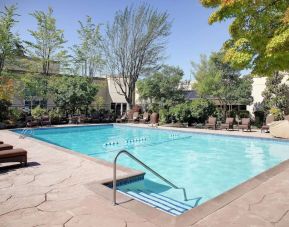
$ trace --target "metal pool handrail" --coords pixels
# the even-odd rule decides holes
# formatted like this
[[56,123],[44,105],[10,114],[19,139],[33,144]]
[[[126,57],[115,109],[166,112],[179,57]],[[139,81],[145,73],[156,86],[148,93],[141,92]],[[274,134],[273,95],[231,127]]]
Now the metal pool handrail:
[[176,189],[179,189],[183,191],[184,199],[186,202],[187,200],[187,196],[185,188],[177,186],[168,180],[152,169],[126,150],[120,150],[114,159],[113,168],[113,205],[114,205],[118,204],[116,202],[116,173],[117,169],[116,165],[118,157],[122,154],[126,154],[127,156],[131,158],[138,163],[148,170],[156,176],[165,182],[172,187]]

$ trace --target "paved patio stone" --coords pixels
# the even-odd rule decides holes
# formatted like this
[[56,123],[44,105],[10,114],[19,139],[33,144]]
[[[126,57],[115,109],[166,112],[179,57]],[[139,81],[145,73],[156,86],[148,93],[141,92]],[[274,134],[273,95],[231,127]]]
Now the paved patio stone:
[[[13,133],[6,130],[0,130],[0,138],[5,142],[28,150],[28,158],[29,166],[24,168],[4,168],[0,163],[0,227],[7,227],[45,226],[53,227],[63,226],[108,227],[144,227],[195,226],[199,227],[208,226],[237,226],[244,227],[248,226],[265,227],[269,226],[284,227],[289,227],[289,168],[284,170],[225,206],[194,223],[179,225],[171,222],[168,226],[164,220],[165,215],[150,214],[151,208],[142,210],[152,218],[145,218],[141,215],[142,211],[138,210],[130,209],[126,205],[112,206],[112,202],[87,187],[91,182],[102,181],[112,177],[112,167],[75,154],[70,153],[31,138],[21,139]],[[270,138],[269,134],[233,132],[222,132],[216,131],[216,133],[261,136]],[[124,170],[118,170],[119,177],[128,173]],[[202,130],[202,132],[212,133],[212,130]],[[135,202],[135,209],[140,208]],[[193,129],[182,129],[186,131]]]

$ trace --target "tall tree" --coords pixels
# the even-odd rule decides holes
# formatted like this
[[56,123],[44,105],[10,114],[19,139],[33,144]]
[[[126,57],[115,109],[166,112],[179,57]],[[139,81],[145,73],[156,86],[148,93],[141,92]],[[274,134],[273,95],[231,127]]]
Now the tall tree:
[[76,68],[75,69],[77,74],[81,73],[80,74],[84,76],[94,76],[101,71],[104,63],[102,58],[101,49],[101,35],[99,30],[100,26],[93,23],[91,17],[87,16],[85,24],[79,20],[80,28],[77,32],[80,40],[80,44],[74,45],[72,49],[74,53],[74,60]]
[[289,9],[288,0],[262,0],[254,1],[246,0],[242,1],[238,0],[201,0],[201,3],[206,7],[216,8],[216,11],[212,13],[209,19],[210,24],[228,19],[232,21],[229,30],[232,38],[225,42],[224,46],[226,51],[225,56],[225,60],[240,69],[251,68],[254,74],[263,75],[271,75],[277,71],[289,70]]
[[67,56],[63,46],[65,42],[64,37],[63,30],[56,28],[56,20],[53,16],[53,10],[49,7],[47,12],[40,11],[36,11],[31,14],[37,21],[37,30],[33,31],[32,30],[28,30],[33,38],[35,39],[35,42],[27,41],[26,42],[28,48],[28,52],[29,52],[33,60],[33,64],[40,63],[40,71],[43,74],[48,75],[52,73],[53,66],[58,68],[61,63],[64,63]]
[[117,91],[124,96],[130,109],[134,103],[133,95],[134,95],[136,83],[139,77],[159,67],[159,63],[163,56],[163,52],[165,48],[166,39],[170,32],[171,24],[168,20],[169,15],[158,11],[145,4],[143,4],[137,8],[127,7],[122,11],[118,11],[115,16],[113,23],[111,25],[107,25],[106,34],[103,44],[103,48],[106,59],[106,65],[109,72],[113,78]]
[[167,102],[176,103],[184,98],[183,92],[179,89],[179,85],[184,74],[182,70],[178,67],[169,66],[165,65],[162,69],[143,79],[137,82],[137,87],[140,98],[151,103],[164,104]]
[[238,70],[233,69],[229,64],[223,62],[223,52],[218,53],[213,53],[209,59],[205,56],[201,56],[201,60],[199,64],[193,64],[194,71],[193,71],[196,81],[194,87],[197,91],[200,96],[204,98],[212,98],[217,99],[223,111],[224,117],[228,111],[232,110],[232,106],[240,104],[247,105],[252,102],[251,90],[252,92],[252,81],[250,77],[242,77]]
[[13,5],[9,7],[5,7],[4,11],[0,11],[0,77],[2,74],[2,72],[6,64],[14,60],[17,55],[18,55],[19,49],[19,37],[15,34],[14,34],[12,30],[16,23],[17,22],[15,18],[16,16],[16,7],[17,6]]

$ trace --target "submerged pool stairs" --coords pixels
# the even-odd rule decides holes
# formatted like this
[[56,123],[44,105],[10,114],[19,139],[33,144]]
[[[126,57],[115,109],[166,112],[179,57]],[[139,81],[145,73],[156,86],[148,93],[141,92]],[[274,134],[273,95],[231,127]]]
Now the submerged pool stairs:
[[123,191],[118,191],[127,195],[135,199],[155,208],[170,214],[174,216],[180,215],[194,207],[184,203],[170,198],[163,195],[157,194],[149,191],[139,190],[140,189],[134,190],[128,190],[130,189]]

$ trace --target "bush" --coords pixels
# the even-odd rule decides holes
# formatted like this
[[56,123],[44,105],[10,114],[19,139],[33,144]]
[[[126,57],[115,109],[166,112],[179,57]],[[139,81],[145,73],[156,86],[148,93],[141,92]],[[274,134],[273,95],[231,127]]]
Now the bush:
[[183,104],[179,104],[172,108],[170,112],[177,121],[181,123],[186,123],[190,121],[191,119],[191,108],[190,103],[181,103]]
[[263,125],[263,123],[265,120],[265,113],[262,111],[256,111],[254,112],[255,118],[254,125],[259,128]]
[[9,107],[11,104],[9,101],[5,100],[0,100],[0,122],[4,122],[3,121],[8,119],[9,115]]
[[39,106],[36,107],[31,110],[31,115],[36,119],[40,119],[43,115],[47,114],[47,110],[42,108]]
[[9,119],[15,122],[16,122],[22,118],[23,116],[23,112],[22,110],[17,108],[12,108],[14,109],[10,109],[9,112]]
[[282,120],[284,119],[284,115],[283,111],[277,108],[271,108],[270,110],[270,114],[271,114],[273,115],[275,120],[278,121],[278,120]]
[[204,99],[199,98],[201,99],[196,99],[191,102],[190,107],[191,112],[192,122],[200,123],[204,123],[208,118],[208,117],[213,115],[215,112],[216,108],[214,104],[211,101]]
[[[160,124],[162,124],[171,123],[171,119],[172,121],[170,111],[168,109],[162,108],[163,109],[159,109],[159,120]],[[152,111],[155,112],[157,111]]]

